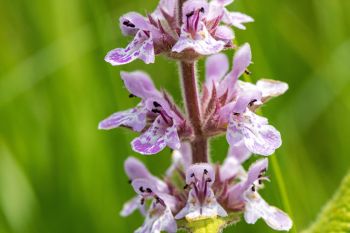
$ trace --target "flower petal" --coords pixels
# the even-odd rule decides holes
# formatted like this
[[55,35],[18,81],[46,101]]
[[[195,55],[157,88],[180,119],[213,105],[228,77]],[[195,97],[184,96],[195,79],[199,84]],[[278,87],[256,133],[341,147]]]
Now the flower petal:
[[137,138],[136,138],[131,142],[133,150],[144,155],[155,154],[159,152],[164,149],[167,145],[173,149],[180,149],[180,141],[177,132],[176,124],[170,127],[166,124],[162,118],[162,116],[158,116],[153,123],[149,129]]
[[157,185],[155,180],[154,179],[140,178],[136,178],[138,179],[134,179],[131,184],[137,194],[144,197],[152,196],[152,194],[157,193],[158,193]]
[[199,163],[195,164],[192,164],[186,171],[186,183],[189,184],[194,181],[201,181],[205,173],[206,177],[210,179],[211,181],[207,183],[209,187],[214,183],[215,179],[215,173],[213,168],[210,164],[206,163]]
[[183,142],[185,143],[181,143],[181,148],[178,150],[174,150],[172,154],[172,162],[171,166],[167,169],[166,174],[168,177],[171,176],[176,169],[181,169],[185,170],[191,165],[192,161],[192,155],[191,148],[189,143]]
[[247,108],[251,104],[257,101],[260,102],[261,98],[261,92],[258,90],[249,90],[251,91],[246,91],[242,93],[240,93],[236,101],[235,105],[232,110],[234,114],[235,113],[243,113]]
[[164,231],[171,233],[175,233],[177,230],[177,225],[175,220],[170,209],[169,208],[166,208],[162,209],[154,209],[150,211],[151,213],[148,214],[143,224],[140,228],[135,231],[135,233],[160,233]]
[[225,13],[223,18],[223,22],[227,24],[232,25],[240,29],[245,30],[246,28],[243,24],[245,23],[254,22],[254,19],[251,17],[245,14],[238,12],[229,12],[229,11],[225,9]]
[[280,147],[282,143],[280,134],[273,126],[269,125],[267,119],[263,117],[257,115],[249,110],[248,109],[245,113],[237,115],[232,115],[230,119],[229,125],[227,130],[227,134],[226,138],[231,145],[240,140],[243,139],[247,148],[253,153],[262,155],[267,156],[272,154],[276,149]]
[[243,167],[241,165],[237,160],[237,159],[231,156],[228,156],[224,161],[224,162],[220,168],[220,181],[223,182],[239,175],[244,171]]
[[145,210],[141,204],[141,197],[137,196],[136,196],[124,204],[123,207],[122,211],[120,213],[121,216],[124,217],[128,216],[133,213],[136,209],[139,209],[142,214],[145,214]]
[[243,140],[242,140],[230,145],[230,146],[227,157],[228,156],[229,158],[230,156],[235,158],[240,164],[244,163],[247,159],[249,159],[252,153],[247,149]]
[[134,39],[125,49],[121,48],[118,48],[111,51],[106,55],[105,60],[106,61],[113,65],[121,65],[129,63],[133,61],[138,58],[142,60],[147,64],[154,63],[155,57],[152,34],[148,36],[142,31],[138,31]]
[[145,73],[141,71],[135,71],[133,72],[121,72],[121,78],[123,79],[125,86],[128,90],[128,91],[134,95],[143,99],[148,98],[154,96],[159,96],[160,94],[156,88],[155,87],[152,80],[147,73]]
[[252,57],[250,45],[247,43],[246,43],[241,47],[239,48],[235,54],[234,58],[233,67],[233,74],[232,72],[233,77],[237,78],[241,76],[245,71],[247,68],[251,63]]
[[182,21],[185,25],[187,23],[187,19],[188,19],[187,15],[191,14],[197,10],[201,9],[203,8],[202,12],[201,12],[199,20],[200,20],[207,14],[209,5],[208,4],[206,0],[188,0],[184,2],[182,10]]
[[285,93],[288,89],[288,85],[287,83],[275,80],[265,79],[260,79],[256,84],[257,88],[262,92],[262,97],[265,99],[269,99],[273,97],[276,97]]
[[181,35],[179,39],[172,49],[173,52],[181,53],[183,51],[189,49],[193,50],[198,53],[202,55],[207,55],[214,54],[219,52],[224,48],[225,42],[217,40],[216,40],[211,36],[207,30],[204,25],[202,25],[203,29],[201,34],[198,39],[192,39],[192,38],[188,33],[183,30],[182,29]]
[[235,35],[232,29],[229,27],[222,25],[220,26],[218,26],[215,32],[215,38],[225,41],[227,43],[231,42],[235,37]]
[[129,35],[135,36],[138,31],[140,30],[144,30],[148,31],[151,30],[151,25],[147,20],[147,19],[138,13],[134,12],[130,12],[120,17],[119,21],[121,30],[123,34],[124,35],[128,36]]
[[115,128],[122,126],[129,127],[131,127],[134,131],[139,132],[144,129],[146,125],[146,121],[147,109],[140,105],[136,107],[128,110],[115,113],[110,116],[106,119],[100,122],[98,128],[100,129],[107,130]]
[[128,157],[128,158],[124,163],[124,168],[126,173],[130,180],[133,180],[139,178],[151,178],[152,176],[149,171],[141,161],[133,157]]
[[226,55],[224,54],[218,54],[210,56],[206,59],[205,67],[206,65],[206,85],[209,91],[213,88],[211,87],[213,82],[219,82],[224,76],[228,71],[229,67],[229,63]]
[[[249,65],[250,65],[252,56],[251,51],[250,44],[246,43],[236,51],[234,58],[233,65],[233,69],[225,78],[222,83],[220,88],[225,90],[226,92],[227,88],[229,93],[229,98],[231,98],[234,92],[237,87],[236,84],[238,79],[246,70]],[[220,93],[224,90],[219,90]]]
[[254,224],[259,218],[263,218],[266,223],[274,230],[287,231],[291,229],[292,225],[292,221],[287,214],[280,210],[275,207],[271,206],[256,192],[250,192],[245,199],[246,204],[245,209],[244,217],[247,223]]

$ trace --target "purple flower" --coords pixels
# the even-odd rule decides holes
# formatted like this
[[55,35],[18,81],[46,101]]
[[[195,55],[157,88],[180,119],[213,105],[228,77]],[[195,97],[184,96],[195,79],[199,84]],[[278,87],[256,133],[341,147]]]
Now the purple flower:
[[124,35],[129,36],[134,36],[134,38],[125,49],[123,48],[118,48],[111,51],[106,55],[105,60],[113,65],[120,65],[129,63],[133,61],[138,58],[142,60],[147,64],[149,63],[153,63],[155,58],[154,46],[153,35],[157,33],[157,29],[153,25],[148,22],[146,18],[139,14],[134,12],[129,12],[131,13],[126,14],[120,18],[120,28]]
[[204,218],[210,218],[218,216],[224,217],[227,216],[227,213],[216,200],[213,190],[211,188],[215,180],[215,174],[213,169],[211,165],[206,163],[201,163],[199,164],[194,164],[186,170],[186,186],[184,187],[190,188],[187,204],[175,217],[177,219],[185,218],[189,220]]
[[[204,0],[189,0],[184,3],[182,10],[182,20],[183,24],[181,28],[181,32],[180,37],[172,49],[173,53],[174,52],[180,53],[187,49],[193,50],[197,53],[203,55],[207,55],[219,52],[223,49],[225,45],[224,41],[214,39],[208,30],[204,20],[208,12],[208,3]],[[222,33],[222,35],[227,35],[227,31],[226,33]]]
[[[209,103],[216,103],[214,113],[209,116],[207,129],[223,128],[227,131],[226,135],[228,143],[232,146],[242,143],[252,153],[268,156],[273,153],[282,144],[280,134],[273,126],[269,125],[267,119],[254,113],[254,111],[264,103],[272,98],[282,94],[288,89],[288,85],[282,82],[270,80],[259,80],[256,85],[238,80],[241,75],[246,72],[251,62],[251,52],[249,44],[244,44],[236,53],[234,58],[232,70],[228,73],[229,66],[226,56],[222,54],[214,55],[208,58],[206,64],[206,79],[204,88],[205,92],[203,95],[204,101],[208,102],[207,108],[211,108]],[[214,95],[217,101],[211,101]]]
[[173,149],[177,149],[180,148],[180,140],[178,134],[178,128],[182,127],[184,123],[183,119],[173,103],[171,103],[168,97],[157,90],[148,75],[139,71],[130,73],[124,72],[120,73],[126,87],[132,95],[141,98],[141,102],[133,109],[115,113],[103,121],[99,125],[99,129],[103,129],[107,130],[122,126],[130,128],[137,132],[143,132],[140,136],[134,139],[131,144],[134,151],[145,155],[158,153],[167,146]]
[[176,198],[168,194],[168,193],[158,189],[157,184],[151,179],[140,178],[132,181],[132,185],[135,191],[141,198],[141,204],[144,205],[146,200],[150,199],[152,202],[150,207],[147,213],[146,218],[143,225],[138,229],[134,232],[157,232],[166,231],[171,233],[176,232],[177,228],[176,222],[172,214],[172,210],[174,210],[176,203]]
[[288,215],[283,212],[275,207],[268,205],[264,199],[258,194],[257,190],[261,187],[264,180],[268,180],[269,179],[263,176],[267,169],[268,163],[268,159],[263,159],[258,161],[251,165],[248,172],[247,177],[239,183],[232,187],[229,191],[229,203],[233,204],[243,200],[245,204],[244,213],[244,217],[247,223],[254,224],[260,217],[272,228],[276,230],[281,230],[288,231],[292,226],[292,222]]
[[[151,174],[145,166],[140,161],[133,157],[129,157],[125,162],[124,164],[124,168],[130,182],[134,180],[142,178],[146,178],[150,180],[157,186],[157,190],[167,191],[167,187],[166,183]],[[124,204],[122,211],[120,212],[121,216],[127,216],[134,212],[138,208],[142,214],[145,215],[146,213],[146,209],[145,211],[144,205],[141,205],[141,199],[138,195]]]
[[[182,143],[180,150],[173,151],[173,162],[167,172],[167,176],[162,180],[152,175],[142,163],[133,157],[129,157],[125,163],[125,170],[129,178],[133,188],[138,195],[125,204],[121,213],[124,216],[128,215],[138,208],[146,217],[144,223],[136,232],[158,232],[162,231],[175,232],[177,228],[175,219],[185,219],[190,222],[208,218],[225,217],[230,213],[243,212],[247,223],[254,223],[261,217],[272,228],[276,230],[289,230],[292,225],[290,218],[282,211],[274,207],[268,205],[256,191],[264,186],[262,182],[269,179],[265,175],[268,165],[268,159],[263,159],[259,160],[252,164],[247,173],[241,165],[249,158],[251,154],[242,144],[238,143],[230,148],[228,155],[223,165],[218,165],[214,170],[213,166],[207,163],[199,163],[190,165],[190,159],[192,155],[187,143]],[[186,185],[183,189],[181,186],[182,183]]]

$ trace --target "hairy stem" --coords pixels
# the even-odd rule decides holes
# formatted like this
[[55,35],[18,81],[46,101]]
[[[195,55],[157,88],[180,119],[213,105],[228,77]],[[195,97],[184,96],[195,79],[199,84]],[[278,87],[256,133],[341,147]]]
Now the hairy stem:
[[178,17],[179,25],[181,25],[182,21],[182,7],[184,3],[186,0],[178,0]]
[[199,102],[197,83],[195,66],[195,62],[186,62],[182,61],[180,64],[180,69],[182,80],[183,87],[184,91],[184,100],[186,107],[189,119],[193,129],[195,137],[191,144],[192,146],[192,157],[193,163],[202,162],[208,162],[208,140],[203,133],[202,126],[202,117],[201,108]]

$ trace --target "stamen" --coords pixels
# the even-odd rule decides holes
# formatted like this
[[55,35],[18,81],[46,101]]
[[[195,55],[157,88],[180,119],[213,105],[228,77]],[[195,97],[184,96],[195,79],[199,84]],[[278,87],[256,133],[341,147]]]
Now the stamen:
[[129,94],[129,98],[132,98],[137,97],[135,95],[131,94]]
[[257,102],[257,99],[255,99],[253,100],[249,103],[250,108],[252,106],[253,106],[254,103]]
[[207,169],[204,169],[204,174],[207,175],[208,173]]
[[141,205],[144,205],[145,201],[145,199],[143,197],[140,202],[141,202]]
[[166,207],[165,203],[162,199],[157,196],[155,196],[156,202],[157,203],[161,204],[163,207]]
[[256,185],[253,185],[251,190],[254,192],[256,191],[255,186]]
[[157,107],[155,108],[160,107],[162,106],[158,103],[158,102],[154,101],[153,103],[154,107]]
[[200,12],[204,13],[205,11],[204,7],[202,7],[201,9],[200,7]]
[[149,188],[148,188],[145,190],[149,193],[152,193],[152,190]]
[[143,192],[142,193],[146,191],[144,190],[143,186],[140,186],[139,190],[141,191],[139,192]]
[[252,72],[246,69],[245,72],[245,74],[250,75],[252,74]]
[[126,20],[123,22],[123,26],[124,25],[128,27],[135,28],[135,25],[128,20]]
[[194,11],[189,12],[191,13],[186,14],[187,19],[188,18],[194,15]]

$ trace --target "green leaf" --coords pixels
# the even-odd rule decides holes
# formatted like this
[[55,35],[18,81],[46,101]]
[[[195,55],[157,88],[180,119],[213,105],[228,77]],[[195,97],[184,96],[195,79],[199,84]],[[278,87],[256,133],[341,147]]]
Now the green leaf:
[[184,220],[179,220],[178,223],[179,228],[188,232],[195,233],[217,233],[222,231],[226,227],[236,223],[240,220],[240,213],[235,213],[225,217],[217,217],[209,218],[194,220],[190,220],[182,219]]
[[350,232],[350,170],[349,172],[342,182],[341,186],[335,194],[333,198],[328,202],[319,215],[317,219],[308,229],[303,231],[302,233],[346,233]]

